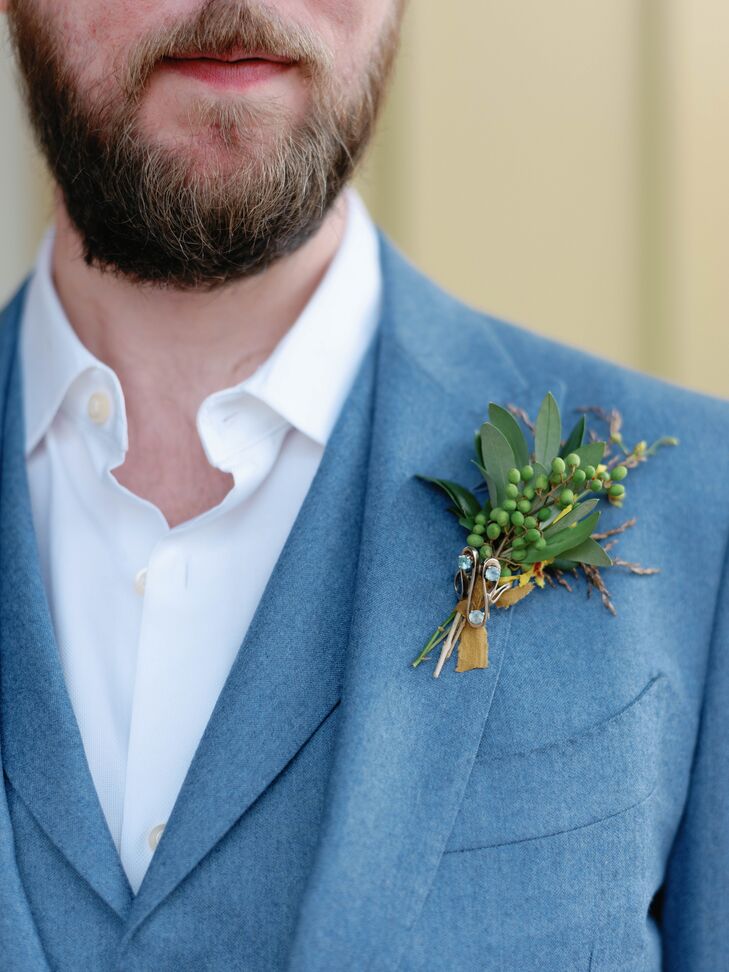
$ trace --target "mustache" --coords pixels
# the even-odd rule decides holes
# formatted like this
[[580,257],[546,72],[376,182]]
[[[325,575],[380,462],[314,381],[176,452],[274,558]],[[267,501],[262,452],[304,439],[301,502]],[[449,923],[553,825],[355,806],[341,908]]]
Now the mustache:
[[151,75],[159,63],[166,58],[214,55],[224,57],[240,50],[296,62],[306,75],[314,79],[326,77],[332,69],[333,53],[312,30],[303,25],[285,21],[278,12],[266,4],[244,0],[208,0],[190,19],[161,27],[138,44],[118,73],[120,87],[130,101],[136,100],[144,90]]

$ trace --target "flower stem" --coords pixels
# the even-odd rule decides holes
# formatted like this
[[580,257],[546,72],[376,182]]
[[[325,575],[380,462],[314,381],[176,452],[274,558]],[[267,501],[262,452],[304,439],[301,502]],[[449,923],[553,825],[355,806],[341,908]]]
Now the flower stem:
[[443,623],[435,631],[419,655],[412,663],[412,667],[417,667],[440,642],[442,642],[447,635],[448,628],[457,614],[455,608]]

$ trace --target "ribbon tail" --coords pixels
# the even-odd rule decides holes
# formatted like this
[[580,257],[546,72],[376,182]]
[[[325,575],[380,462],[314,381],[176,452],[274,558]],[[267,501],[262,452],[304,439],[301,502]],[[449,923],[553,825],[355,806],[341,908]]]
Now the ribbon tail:
[[486,625],[475,628],[467,624],[462,629],[459,645],[456,672],[461,672],[488,667],[488,639]]

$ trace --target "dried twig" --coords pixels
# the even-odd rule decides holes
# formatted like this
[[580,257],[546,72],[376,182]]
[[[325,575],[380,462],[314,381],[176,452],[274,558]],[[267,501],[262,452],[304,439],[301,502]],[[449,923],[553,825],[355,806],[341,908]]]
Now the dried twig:
[[596,540],[603,540],[616,535],[621,534],[628,529],[633,527],[637,522],[637,518],[634,517],[615,528],[599,533],[592,534],[592,538]]
[[610,414],[604,409],[598,406],[590,405],[592,406],[583,406],[577,407],[573,410],[579,413],[590,413],[595,415],[603,421],[608,424],[610,423]]
[[535,430],[535,424],[530,419],[527,412],[523,409],[513,404],[508,404],[507,408],[513,415],[521,420],[533,434]]
[[633,562],[629,562],[618,558],[613,558],[613,566],[619,566],[628,569],[631,573],[643,576],[647,576],[656,574],[661,572],[659,568],[647,568]]
[[609,591],[604,582],[598,568],[592,565],[582,564],[582,568],[588,581],[588,598],[593,587],[599,592],[603,605],[615,616],[617,612],[611,600]]
[[[567,581],[564,576],[564,572],[559,569],[555,569],[554,573],[559,584],[564,587],[570,592],[573,592],[573,587]],[[576,575],[576,571],[572,572]]]

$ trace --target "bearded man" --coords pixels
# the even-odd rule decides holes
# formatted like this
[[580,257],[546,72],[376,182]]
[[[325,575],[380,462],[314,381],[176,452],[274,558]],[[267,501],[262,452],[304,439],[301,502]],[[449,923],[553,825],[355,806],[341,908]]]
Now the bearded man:
[[[0,954],[6,970],[514,970],[719,970],[729,956],[729,613],[726,564],[729,409],[725,402],[674,387],[466,308],[419,274],[375,226],[349,183],[372,132],[395,57],[404,3],[392,0],[2,0],[30,118],[55,184],[55,215],[33,272],[1,316],[0,333]],[[547,390],[566,414],[588,403],[618,409],[637,440],[677,434],[681,446],[640,468],[630,495],[636,526],[618,537],[623,557],[661,567],[657,576],[610,575],[615,618],[580,590],[548,589],[490,618],[488,664],[467,672],[411,665],[432,627],[452,610],[451,576],[464,531],[418,473],[470,482],[471,435],[491,403],[513,403],[533,416]]]

